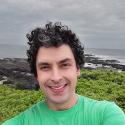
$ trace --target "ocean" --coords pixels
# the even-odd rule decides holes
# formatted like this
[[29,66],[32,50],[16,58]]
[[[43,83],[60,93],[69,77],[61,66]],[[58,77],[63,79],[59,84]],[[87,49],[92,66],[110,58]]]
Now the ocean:
[[[88,54],[92,54],[92,55],[100,58],[105,60],[106,59],[112,59],[120,61],[120,64],[124,64],[125,66],[125,49],[107,49],[91,48],[87,48],[86,50],[85,48],[85,53]],[[26,53],[27,47],[22,45],[12,45],[4,44],[0,44],[0,58],[27,58]]]
[[26,53],[27,47],[22,45],[12,45],[4,44],[0,44],[0,58],[26,58]]
[[110,60],[117,60],[121,62],[119,63],[125,65],[125,49],[107,49],[93,48],[88,48],[86,49],[85,50],[86,55],[87,54],[91,54],[96,57],[98,57],[105,60],[109,59]]

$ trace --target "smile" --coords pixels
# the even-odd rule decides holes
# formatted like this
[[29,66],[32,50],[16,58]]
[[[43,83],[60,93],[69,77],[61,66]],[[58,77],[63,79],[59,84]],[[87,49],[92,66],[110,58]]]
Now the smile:
[[64,88],[68,85],[66,84],[59,86],[48,86],[51,90],[52,92],[57,93],[61,93],[66,89]]

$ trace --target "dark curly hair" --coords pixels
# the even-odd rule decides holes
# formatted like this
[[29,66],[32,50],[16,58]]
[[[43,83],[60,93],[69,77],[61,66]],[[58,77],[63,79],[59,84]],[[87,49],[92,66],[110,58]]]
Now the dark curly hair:
[[36,65],[36,59],[37,53],[39,48],[43,46],[46,47],[50,47],[54,46],[57,47],[63,45],[61,44],[65,44],[69,45],[73,53],[76,63],[77,67],[81,68],[82,67],[83,67],[85,61],[84,56],[84,48],[81,44],[78,38],[75,33],[72,32],[68,27],[69,26],[64,26],[60,23],[62,22],[57,22],[53,24],[54,23],[50,22],[46,24],[44,28],[37,28],[32,31],[31,32],[31,33],[26,35],[29,41],[28,43],[29,45],[29,50],[27,50],[28,61],[31,69],[31,72],[36,76],[37,76]]

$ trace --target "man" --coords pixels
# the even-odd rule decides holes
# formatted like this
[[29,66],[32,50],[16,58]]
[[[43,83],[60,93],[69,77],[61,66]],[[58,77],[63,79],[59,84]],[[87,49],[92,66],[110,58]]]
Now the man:
[[49,23],[43,28],[37,28],[27,35],[29,41],[28,43],[30,47],[28,51],[27,50],[28,60],[31,68],[31,72],[35,74],[34,75],[38,81],[41,89],[45,95],[45,101],[39,102],[17,116],[5,122],[3,125],[125,125],[125,115],[121,109],[118,106],[111,102],[103,101],[98,101],[81,96],[76,94],[75,90],[77,82],[77,78],[80,74],[80,69],[84,64],[84,50],[79,40],[76,36],[67,26],[63,26],[59,23],[51,24],[53,23]]

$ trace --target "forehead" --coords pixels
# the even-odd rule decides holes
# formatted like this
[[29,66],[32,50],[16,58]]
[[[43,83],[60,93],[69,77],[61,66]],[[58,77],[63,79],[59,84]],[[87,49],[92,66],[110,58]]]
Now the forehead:
[[73,53],[71,49],[68,45],[62,44],[64,45],[62,45],[58,47],[50,47],[48,48],[44,47],[40,47],[37,54],[36,62],[38,62],[45,61],[43,62],[54,61],[59,62],[60,61],[69,58],[67,59],[75,60],[74,57]]

